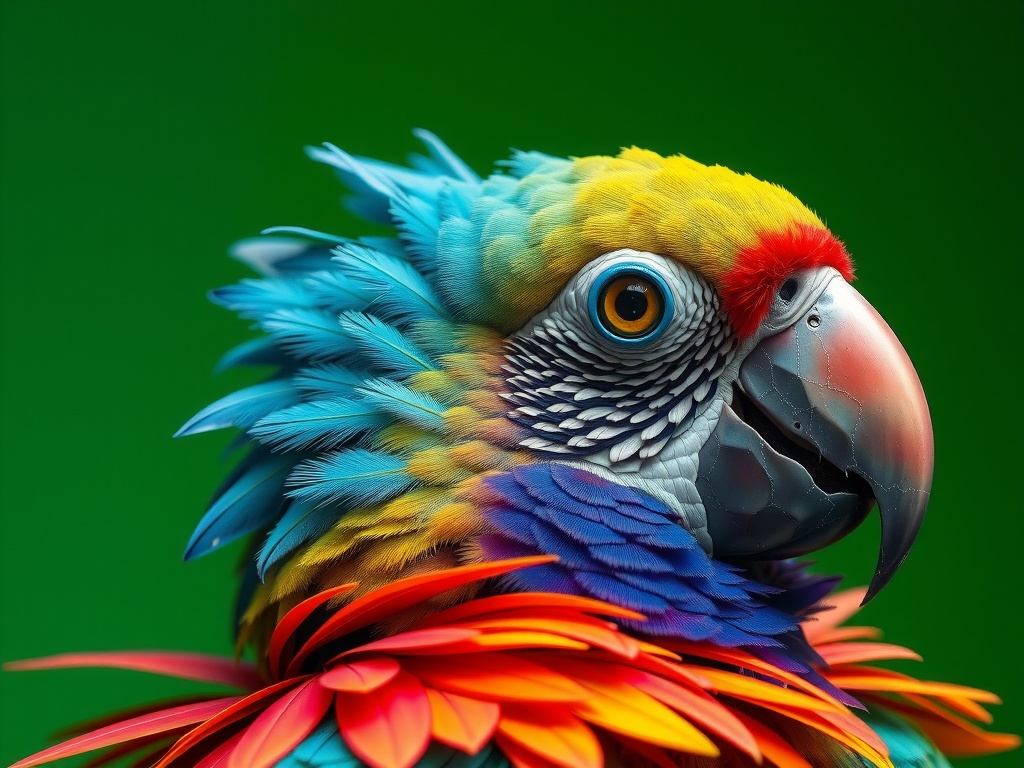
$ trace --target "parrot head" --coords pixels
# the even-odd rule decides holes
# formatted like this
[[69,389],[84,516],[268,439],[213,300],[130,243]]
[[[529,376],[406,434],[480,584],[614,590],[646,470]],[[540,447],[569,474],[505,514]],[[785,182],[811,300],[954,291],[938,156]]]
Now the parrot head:
[[933,462],[931,423],[922,388],[905,351],[881,317],[850,284],[854,274],[846,249],[811,211],[781,187],[680,156],[666,158],[634,147],[614,157],[559,159],[536,153],[516,153],[501,172],[482,180],[432,135],[420,132],[429,151],[406,168],[351,156],[330,145],[311,150],[313,158],[332,166],[353,194],[350,206],[366,218],[393,226],[397,237],[348,239],[289,226],[239,244],[234,253],[264,275],[215,292],[212,299],[254,321],[263,335],[230,352],[223,364],[273,365],[271,378],[209,405],[181,429],[183,435],[232,425],[245,429],[252,449],[218,495],[190,541],[186,557],[201,555],[245,533],[258,532],[248,587],[243,590],[243,628],[285,610],[316,589],[357,580],[371,588],[427,568],[525,554],[558,555],[527,587],[592,595],[666,618],[664,625],[694,638],[720,631],[692,617],[731,621],[723,643],[738,645],[789,629],[762,617],[756,628],[729,608],[745,601],[765,603],[771,590],[741,576],[743,569],[816,551],[852,531],[877,503],[883,533],[870,596],[884,586],[908,554],[926,510]]

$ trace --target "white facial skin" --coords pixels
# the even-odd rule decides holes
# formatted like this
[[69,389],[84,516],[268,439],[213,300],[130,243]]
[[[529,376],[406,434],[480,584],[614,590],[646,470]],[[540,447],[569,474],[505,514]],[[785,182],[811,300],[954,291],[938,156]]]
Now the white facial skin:
[[[732,399],[732,387],[744,358],[761,339],[786,327],[812,304],[835,270],[810,270],[794,274],[785,291],[781,290],[759,330],[741,344],[721,309],[717,293],[702,277],[675,260],[648,253],[624,249],[603,255],[586,265],[545,309],[511,338],[506,367],[511,418],[534,433],[520,445],[552,460],[574,465],[618,483],[643,490],[677,511],[686,527],[709,553],[712,549],[705,510],[695,485],[699,452],[718,422],[722,407]],[[611,339],[595,325],[601,321],[589,312],[588,301],[595,284],[602,285],[614,266],[640,265],[658,273],[671,293],[672,315],[662,334],[648,342],[630,344]]]

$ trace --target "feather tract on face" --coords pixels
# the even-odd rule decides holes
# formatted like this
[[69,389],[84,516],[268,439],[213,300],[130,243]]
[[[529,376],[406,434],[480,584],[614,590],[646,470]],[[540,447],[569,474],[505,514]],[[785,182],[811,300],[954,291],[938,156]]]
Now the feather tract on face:
[[[205,407],[179,430],[179,436],[234,427],[247,450],[186,543],[187,561],[248,537],[238,602],[236,659],[167,651],[73,653],[7,665],[9,669],[116,667],[213,683],[224,691],[145,707],[81,727],[70,739],[15,764],[21,768],[105,748],[89,765],[320,768],[550,768],[756,766],[948,766],[946,756],[987,754],[1017,747],[1018,737],[985,731],[996,696],[967,686],[922,680],[875,665],[917,654],[878,640],[878,630],[844,624],[895,575],[914,543],[929,501],[933,463],[932,427],[925,396],[909,357],[887,324],[854,287],[850,255],[819,218],[781,187],[719,167],[633,148],[612,156],[561,159],[534,152],[518,153],[482,179],[432,134],[418,131],[427,151],[404,166],[353,156],[329,144],[308,151],[348,189],[350,210],[391,230],[391,236],[348,237],[283,225],[236,244],[232,254],[258,274],[211,293],[212,300],[253,324],[259,334],[228,352],[218,367],[252,367],[254,383]],[[878,508],[882,539],[869,587],[834,593],[838,578],[816,575],[797,558],[832,544]]]

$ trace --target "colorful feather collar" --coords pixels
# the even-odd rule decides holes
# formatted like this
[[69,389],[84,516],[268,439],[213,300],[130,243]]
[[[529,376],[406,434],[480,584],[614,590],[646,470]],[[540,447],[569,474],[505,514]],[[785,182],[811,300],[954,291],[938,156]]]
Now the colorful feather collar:
[[[469,600],[385,635],[367,639],[365,631],[449,590],[551,560],[532,557],[429,573],[397,581],[336,608],[335,603],[357,585],[342,585],[307,599],[284,616],[270,639],[269,668],[263,675],[247,663],[188,653],[137,652],[69,654],[8,665],[9,670],[109,667],[139,670],[241,688],[243,695],[194,699],[171,706],[151,706],[87,726],[82,734],[21,761],[11,768],[27,768],[93,750],[110,748],[88,764],[101,767],[130,754],[137,765],[242,768],[269,768],[289,754],[310,759],[293,765],[319,765],[313,754],[345,756],[350,764],[384,768],[448,765],[583,768],[623,764],[661,766],[713,765],[770,764],[784,768],[810,768],[808,754],[853,754],[880,768],[892,765],[884,741],[856,713],[819,687],[740,650],[697,643],[659,640],[658,646],[624,632],[608,619],[637,620],[641,615],[594,599],[547,593],[514,593]],[[807,638],[829,666],[819,671],[829,682],[873,708],[878,704],[911,720],[950,755],[986,754],[1017,746],[1018,737],[985,732],[970,721],[992,721],[981,705],[999,703],[994,694],[958,685],[923,681],[863,663],[919,657],[905,648],[873,641],[880,634],[872,628],[838,626],[855,612],[864,592],[853,589],[828,598],[832,608],[803,623]],[[468,762],[452,762],[456,755],[477,756]]]

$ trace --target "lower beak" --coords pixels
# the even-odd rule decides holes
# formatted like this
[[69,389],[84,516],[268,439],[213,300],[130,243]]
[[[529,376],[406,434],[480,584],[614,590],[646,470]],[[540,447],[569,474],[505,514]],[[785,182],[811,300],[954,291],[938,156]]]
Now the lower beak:
[[866,481],[878,504],[882,531],[878,564],[865,601],[874,596],[888,581],[906,558],[923,520],[930,493],[934,456],[932,426],[922,385],[904,349],[885,321],[852,286],[837,275],[810,309],[792,326],[761,341],[740,367],[740,381],[744,392],[789,436],[809,444],[829,463]]

